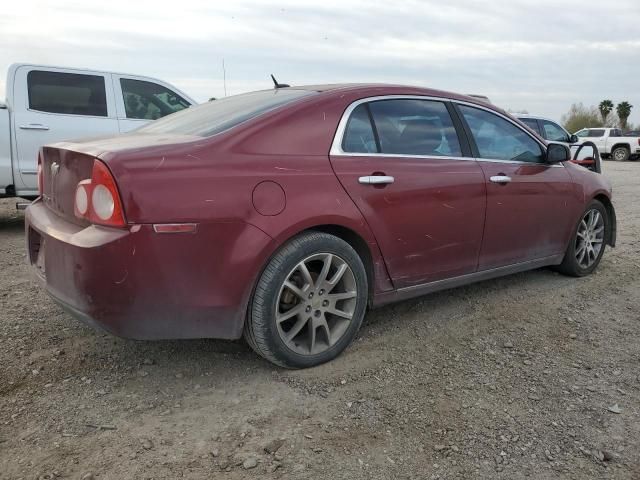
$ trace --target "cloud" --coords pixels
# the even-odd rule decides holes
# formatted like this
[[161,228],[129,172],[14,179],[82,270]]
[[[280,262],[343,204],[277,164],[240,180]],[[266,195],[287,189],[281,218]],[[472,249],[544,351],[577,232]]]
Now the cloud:
[[0,20],[0,70],[5,70],[11,62],[24,61],[120,71],[158,77],[171,82],[200,101],[224,95],[222,62],[225,58],[228,94],[271,86],[268,74],[273,72],[281,81],[294,84],[355,81],[406,83],[486,95],[505,108],[523,109],[558,119],[576,101],[594,105],[604,98],[636,104],[630,121],[640,120],[640,94],[635,84],[640,73],[640,33],[636,24],[640,14],[640,3],[629,0],[616,2],[616,6],[592,0],[561,2],[542,0],[535,2],[521,0],[484,2],[461,0],[449,5],[433,0],[396,2],[353,0],[300,1],[282,0],[270,4],[258,1],[218,2],[185,0],[176,8],[165,8],[159,2],[114,0],[99,4],[68,0],[53,2],[26,0],[13,4]]

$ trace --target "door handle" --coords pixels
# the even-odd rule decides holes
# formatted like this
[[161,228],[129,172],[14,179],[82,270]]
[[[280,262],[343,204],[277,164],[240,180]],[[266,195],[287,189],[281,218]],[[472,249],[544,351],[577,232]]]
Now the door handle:
[[500,175],[492,176],[490,177],[490,181],[494,183],[504,184],[507,183],[511,182],[512,178],[503,174],[498,174]]
[[374,175],[370,176],[363,176],[358,179],[359,183],[362,184],[380,185],[385,184],[392,184],[395,180],[393,176]]
[[20,125],[19,127],[20,129],[29,130],[49,130],[49,126],[48,126],[41,124],[28,124],[26,125]]

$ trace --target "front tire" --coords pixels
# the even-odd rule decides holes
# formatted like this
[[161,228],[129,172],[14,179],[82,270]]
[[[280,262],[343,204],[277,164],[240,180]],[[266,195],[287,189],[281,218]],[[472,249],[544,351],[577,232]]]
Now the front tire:
[[558,271],[567,275],[578,277],[589,275],[597,268],[605,249],[606,240],[609,229],[609,220],[606,209],[600,201],[592,200],[580,218],[561,264],[557,267]]
[[275,364],[288,368],[307,368],[327,362],[338,356],[354,339],[365,314],[368,297],[368,285],[366,272],[362,260],[354,249],[340,238],[321,232],[308,232],[295,237],[280,249],[270,261],[258,281],[249,309],[244,331],[245,338],[255,352]]
[[629,160],[630,155],[630,151],[627,148],[623,147],[616,147],[612,152],[612,158],[617,161],[625,161]]

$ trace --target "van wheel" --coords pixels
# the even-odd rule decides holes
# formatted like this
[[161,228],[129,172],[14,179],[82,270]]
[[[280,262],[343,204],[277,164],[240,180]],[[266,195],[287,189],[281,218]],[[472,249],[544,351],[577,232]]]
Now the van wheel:
[[273,363],[288,368],[305,368],[321,364],[338,356],[354,339],[365,314],[368,296],[367,275],[362,261],[356,251],[342,239],[322,232],[309,232],[294,238],[281,248],[271,260],[258,281],[250,306],[244,332],[245,338],[254,351]]
[[630,156],[630,152],[627,148],[623,147],[616,147],[612,152],[612,156],[614,160],[619,161],[626,161],[628,160]]
[[588,206],[579,221],[561,264],[557,267],[558,271],[567,275],[578,277],[589,275],[597,268],[605,249],[606,236],[609,228],[609,221],[606,210],[603,204],[597,200],[593,200]]

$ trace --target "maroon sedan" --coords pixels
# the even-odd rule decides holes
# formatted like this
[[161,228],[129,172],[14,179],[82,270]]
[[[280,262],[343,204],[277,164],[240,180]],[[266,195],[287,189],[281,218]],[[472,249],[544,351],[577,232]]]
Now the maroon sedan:
[[470,97],[421,88],[379,85],[335,85],[281,88],[228,97],[166,117],[125,136],[43,147],[39,164],[41,197],[26,210],[28,258],[53,298],[78,317],[120,336],[142,339],[210,337],[236,339],[243,335],[258,354],[285,367],[307,367],[333,359],[354,339],[367,308],[506,274],[547,266],[573,276],[587,275],[597,267],[606,245],[615,245],[616,223],[609,182],[600,175],[568,161],[571,153],[564,145],[545,142],[504,111]]

